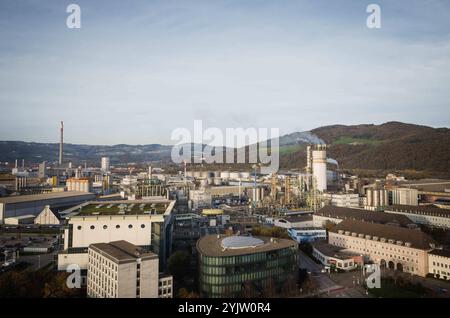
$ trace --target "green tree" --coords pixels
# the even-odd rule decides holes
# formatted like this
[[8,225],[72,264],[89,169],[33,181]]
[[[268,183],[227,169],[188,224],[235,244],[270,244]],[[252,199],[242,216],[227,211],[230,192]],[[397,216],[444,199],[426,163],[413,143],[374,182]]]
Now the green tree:
[[191,258],[190,254],[184,251],[177,251],[171,255],[168,260],[168,270],[171,275],[173,275],[175,281],[176,280],[183,280],[190,272],[190,264]]

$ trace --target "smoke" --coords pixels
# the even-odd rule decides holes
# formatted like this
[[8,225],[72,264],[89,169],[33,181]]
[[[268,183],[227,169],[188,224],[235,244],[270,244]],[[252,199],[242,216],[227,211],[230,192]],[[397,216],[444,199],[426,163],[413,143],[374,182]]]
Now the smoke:
[[299,132],[296,137],[297,141],[299,141],[312,144],[325,144],[325,141],[308,131],[303,131],[305,132]]

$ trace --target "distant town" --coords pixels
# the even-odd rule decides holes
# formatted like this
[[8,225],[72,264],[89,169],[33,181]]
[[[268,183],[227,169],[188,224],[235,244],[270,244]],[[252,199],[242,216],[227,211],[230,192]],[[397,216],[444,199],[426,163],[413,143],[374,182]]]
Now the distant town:
[[233,170],[213,170],[209,164],[179,164],[156,162],[145,164],[113,163],[107,154],[99,158],[96,164],[77,165],[65,159],[64,127],[61,121],[59,151],[52,162],[29,163],[19,157],[13,162],[2,162],[0,180],[0,251],[1,255],[0,296],[82,298],[261,298],[288,297],[292,298],[449,297],[450,269],[450,179],[409,179],[399,174],[389,173],[382,177],[363,177],[341,170],[338,161],[329,157],[327,144],[310,142],[305,148],[306,166],[267,174],[261,173],[261,165]]

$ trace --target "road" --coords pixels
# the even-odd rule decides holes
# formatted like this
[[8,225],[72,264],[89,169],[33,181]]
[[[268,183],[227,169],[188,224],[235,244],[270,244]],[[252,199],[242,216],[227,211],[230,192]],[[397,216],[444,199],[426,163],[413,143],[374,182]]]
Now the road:
[[[301,251],[299,251],[299,268],[303,268],[307,270],[310,275],[311,279],[315,282],[318,287],[314,295],[319,295],[320,297],[331,298],[359,298],[368,297],[363,289],[357,286],[353,287],[352,277],[348,275],[350,282],[345,281],[345,284],[339,284],[332,279],[333,275],[331,276],[327,273],[322,273],[323,268],[324,269],[323,265],[319,264],[315,262],[308,256]],[[333,276],[340,275],[342,274],[334,274]]]

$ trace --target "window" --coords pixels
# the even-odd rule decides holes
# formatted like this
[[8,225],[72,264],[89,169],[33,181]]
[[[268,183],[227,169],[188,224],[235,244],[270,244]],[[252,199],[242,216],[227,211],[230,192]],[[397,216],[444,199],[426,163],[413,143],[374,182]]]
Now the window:
[[129,229],[133,228],[133,226],[134,225],[130,224],[128,226]]
[[105,225],[104,224],[103,229],[107,229],[107,225]]
[[92,224],[90,227],[91,230],[94,230],[95,228],[94,224],[93,226]]
[[120,227],[120,225],[116,225],[116,229],[119,229]]
[[78,226],[77,229],[80,230],[83,228],[80,226]]
[[141,224],[141,228],[145,228],[145,224]]

